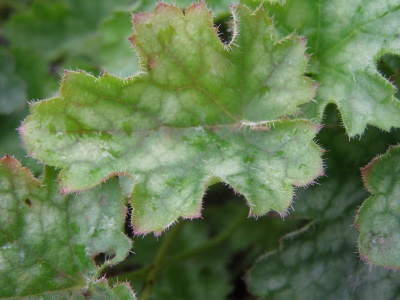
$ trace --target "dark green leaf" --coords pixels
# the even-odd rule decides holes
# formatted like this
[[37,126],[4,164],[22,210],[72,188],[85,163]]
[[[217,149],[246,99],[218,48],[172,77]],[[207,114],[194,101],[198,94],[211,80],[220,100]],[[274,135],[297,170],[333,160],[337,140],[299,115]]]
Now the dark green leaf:
[[[382,268],[372,268],[360,260],[356,252],[357,232],[353,226],[355,209],[366,195],[358,176],[343,176],[339,179],[325,180],[321,186],[308,189],[298,195],[298,204],[294,206],[295,212],[316,220],[308,229],[306,233],[297,236],[293,234],[289,235],[281,248],[275,252],[269,253],[260,258],[248,273],[246,281],[251,292],[263,299],[394,299],[400,294],[400,287],[396,284],[400,279],[400,273],[393,272]],[[289,237],[295,237],[294,241],[290,241]]]

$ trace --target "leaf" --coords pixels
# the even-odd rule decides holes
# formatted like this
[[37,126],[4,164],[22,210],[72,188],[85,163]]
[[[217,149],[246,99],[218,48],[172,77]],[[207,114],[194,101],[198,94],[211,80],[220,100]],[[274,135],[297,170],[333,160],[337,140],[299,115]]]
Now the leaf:
[[[128,283],[117,283],[111,290],[108,286],[106,280],[97,280],[89,289],[84,296],[84,299],[90,299],[109,300],[107,299],[116,300],[130,300],[128,299],[136,300],[135,296]],[[70,299],[77,299],[75,296]]]
[[23,108],[26,102],[26,88],[25,84],[21,78],[15,73],[15,65],[11,53],[5,48],[0,48],[0,114],[9,114],[15,111],[20,110]]
[[[101,66],[103,53],[109,45],[106,40],[105,45],[98,43],[100,24],[110,16],[112,11],[120,6],[124,8],[129,1],[125,0],[109,1],[102,1],[95,5],[90,1],[84,0],[60,0],[56,1],[42,0],[35,0],[29,9],[14,13],[4,27],[4,33],[9,43],[16,60],[16,73],[25,79],[28,91],[28,99],[34,99],[46,97],[55,91],[59,80],[59,75],[65,69],[84,69],[91,72],[98,73]],[[110,61],[108,65],[114,65],[118,58],[114,58],[114,62]],[[129,18],[125,22],[129,27]],[[132,62],[134,67],[134,58]]]
[[260,6],[265,3],[268,3],[274,5],[284,5],[286,1],[287,0],[240,0],[240,3],[245,5],[249,7],[254,9]]
[[[57,299],[78,300],[85,300],[89,299],[102,300],[136,300],[135,296],[132,290],[128,284],[124,283],[118,283],[112,288],[109,287],[105,279],[100,279],[93,282],[84,290],[74,289],[67,289],[59,291],[56,293],[42,293],[42,294],[23,297],[23,299],[32,300],[53,300]],[[0,298],[3,299],[17,299],[15,298]]]
[[246,282],[250,291],[262,299],[395,299],[400,291],[399,285],[393,283],[400,281],[400,273],[393,272],[382,268],[373,268],[361,262],[354,251],[357,238],[356,231],[352,226],[355,208],[365,196],[365,192],[362,187],[357,176],[351,175],[347,175],[324,182],[321,186],[309,188],[299,195],[299,204],[294,206],[295,212],[313,219],[318,220],[302,230],[307,232],[291,241],[287,240],[296,237],[295,233],[288,236],[282,248],[274,252],[266,254],[257,261],[247,274]]
[[[70,294],[77,295],[84,292],[87,282],[86,278],[92,278],[98,270],[92,259],[101,252],[115,257],[104,263],[114,264],[123,260],[129,252],[131,245],[130,241],[121,231],[124,221],[125,212],[121,190],[116,179],[112,179],[99,188],[94,189],[78,196],[60,196],[57,179],[58,172],[50,167],[46,168],[41,183],[37,180],[13,158],[7,156],[0,160],[0,203],[2,213],[0,219],[0,289],[0,297],[29,297],[36,298],[41,296],[55,299]],[[99,289],[94,287],[94,291]]]
[[132,52],[133,52],[131,47],[129,47],[129,42],[127,38],[131,33],[131,23],[129,22],[132,9],[129,6],[129,8],[113,12],[112,16],[102,23],[99,29],[99,34],[101,45],[99,55],[103,69],[109,73],[116,74],[122,77],[126,77],[134,75],[138,70],[139,61],[133,57]]
[[185,13],[173,6],[159,3],[154,14],[143,13],[135,15],[133,19],[135,34],[131,39],[139,54],[143,72],[125,81],[106,74],[98,79],[81,72],[65,72],[60,97],[36,103],[31,106],[31,113],[20,130],[32,156],[63,169],[60,174],[63,192],[79,191],[93,186],[116,174],[131,174],[136,184],[133,194],[133,225],[136,233],[160,232],[181,216],[187,218],[199,217],[202,197],[207,186],[217,181],[229,183],[234,189],[246,196],[253,215],[263,215],[271,209],[284,213],[290,204],[293,194],[293,186],[306,186],[322,173],[321,149],[311,141],[320,127],[305,120],[276,119],[283,115],[297,111],[297,105],[309,101],[315,93],[315,83],[301,75],[306,65],[304,40],[293,35],[276,43],[271,21],[261,8],[253,13],[241,5],[235,10],[242,32],[227,49],[219,40],[213,27],[211,15],[202,2],[188,8]]
[[43,1],[34,1],[31,9],[14,15],[5,27],[5,32],[6,36],[10,41],[13,47],[38,53],[49,60],[55,60],[65,53],[70,56],[75,56],[84,55],[92,52],[91,42],[92,42],[99,25],[110,12],[119,5],[124,5],[130,2],[126,0],[111,1],[111,0],[99,2],[98,5],[93,5],[91,1],[70,0],[52,1],[41,0]]
[[333,103],[338,106],[347,132],[350,136],[361,135],[369,123],[387,131],[392,127],[400,127],[400,101],[394,97],[395,89],[388,81],[379,74],[376,67],[376,62],[382,55],[390,53],[400,55],[400,0],[383,1],[365,0],[352,1],[338,0],[330,1],[292,0],[287,0],[285,6],[271,5],[263,5],[273,16],[282,35],[295,31],[307,37],[311,55],[311,62],[310,71],[314,79],[321,83],[316,101],[319,102],[307,104],[303,109],[309,117],[313,117],[321,121],[325,107],[329,103]]
[[[231,0],[216,0],[212,1],[203,1],[213,12],[216,15],[225,14],[228,9],[229,5],[237,5],[239,1]],[[162,2],[166,4],[172,4],[183,10],[184,10],[195,2],[191,0],[167,0]],[[142,0],[134,11],[138,13],[146,11],[146,12],[150,11],[154,9],[154,3],[144,0]]]
[[400,235],[399,231],[400,227],[400,145],[389,149],[386,154],[379,156],[370,162],[367,166],[362,169],[362,173],[365,186],[373,195],[364,202],[359,211],[355,223],[360,232],[359,239],[359,250],[363,259],[378,265],[396,269],[400,269]]
[[[131,35],[132,27],[131,22],[129,22],[130,18],[132,12],[144,12],[152,10],[154,6],[153,2],[145,1],[138,1],[131,5],[117,10],[113,12],[112,16],[102,23],[99,30],[99,37],[101,46],[99,55],[100,57],[102,66],[107,73],[115,74],[121,77],[126,77],[134,75],[138,70],[139,64],[137,60],[133,58],[132,51],[127,37]],[[220,15],[224,14],[229,4],[235,4],[235,1],[227,0],[218,0],[206,4],[211,7],[214,14]],[[192,0],[177,0],[173,1],[162,1],[168,3],[172,3],[178,7],[183,9],[192,4]]]

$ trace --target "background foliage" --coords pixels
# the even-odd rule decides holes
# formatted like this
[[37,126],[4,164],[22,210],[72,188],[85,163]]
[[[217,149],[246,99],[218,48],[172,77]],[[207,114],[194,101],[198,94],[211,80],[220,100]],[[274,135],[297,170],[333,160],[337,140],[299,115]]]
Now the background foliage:
[[[94,262],[82,262],[90,284],[85,279],[73,280],[72,286],[82,289],[86,284],[92,298],[109,297],[123,299],[133,297],[127,285],[118,285],[111,291],[104,280],[95,281],[104,276],[110,285],[127,280],[136,292],[144,299],[151,293],[151,299],[229,299],[278,298],[318,299],[324,297],[335,299],[393,299],[400,296],[398,272],[367,264],[357,252],[358,230],[353,226],[358,208],[369,195],[363,186],[360,169],[378,155],[385,153],[390,145],[396,145],[400,139],[400,130],[384,132],[375,127],[368,127],[363,131],[367,123],[386,129],[399,124],[398,105],[390,102],[394,89],[380,79],[368,77],[364,67],[375,68],[395,85],[399,85],[400,61],[399,56],[387,55],[396,51],[394,46],[382,45],[385,33],[376,29],[373,41],[385,50],[366,54],[353,65],[341,58],[335,67],[335,86],[351,86],[348,80],[342,80],[342,75],[353,71],[361,85],[354,89],[362,92],[358,100],[362,102],[368,81],[378,86],[373,90],[386,95],[382,114],[368,114],[365,118],[340,95],[337,101],[329,101],[333,90],[325,83],[317,97],[320,107],[307,106],[303,108],[307,115],[322,121],[324,127],[317,136],[318,145],[327,150],[324,156],[326,174],[314,187],[297,190],[294,205],[284,219],[272,212],[260,219],[248,218],[245,199],[222,184],[212,185],[203,201],[202,220],[181,220],[158,238],[151,235],[133,237],[132,229],[126,224],[125,234],[133,240],[132,251],[124,261],[111,267],[102,264],[111,256],[115,262],[122,260],[127,251],[114,257],[115,251],[107,252],[106,245],[93,250]],[[125,0],[93,2],[88,0],[24,1],[2,0],[0,7],[0,158],[7,154],[15,157],[38,177],[43,173],[43,165],[29,157],[16,129],[28,114],[27,102],[52,97],[58,94],[59,82],[64,70],[85,70],[97,76],[105,71],[125,78],[134,74],[139,70],[137,59],[128,39],[132,32],[130,13],[152,11],[155,4],[151,1],[129,1]],[[315,16],[327,6],[324,1],[310,9],[311,1],[287,1],[286,6],[266,3],[265,8],[275,18],[278,35],[285,36],[294,31],[308,38],[309,53],[317,53],[321,56],[328,46],[335,42],[330,34],[320,40],[311,31],[318,26],[303,19],[311,14]],[[227,8],[235,1],[219,0],[207,4],[213,11],[214,21],[219,28],[221,40],[230,41],[232,20]],[[378,167],[373,171],[391,183],[394,188],[380,195],[377,188],[368,188],[374,195],[365,203],[376,203],[377,199],[386,195],[385,202],[400,198],[396,179],[385,178],[392,173]],[[8,268],[0,268],[0,274],[10,273],[21,261],[21,252],[8,252],[10,245],[3,232],[0,241],[1,262],[10,261]],[[35,191],[40,184],[7,157],[2,174],[16,169],[32,185],[29,200],[42,202],[45,193]],[[307,75],[318,81],[330,81],[329,60],[324,61],[328,66],[318,62],[318,57],[312,55]],[[370,1],[356,1],[351,6],[355,16],[369,13]],[[392,231],[399,231],[399,216],[391,213],[394,209],[389,211]],[[392,1],[386,9],[397,17],[400,3]],[[357,224],[363,234],[371,231],[368,221],[363,230],[363,218],[359,217]],[[75,269],[69,271],[73,279],[82,274],[81,265],[76,263]],[[321,28],[330,33],[335,30],[328,17]],[[10,190],[2,187],[1,191],[2,211]],[[48,169],[41,182],[55,178],[55,170]],[[21,197],[9,196],[27,209],[25,194]],[[30,276],[39,276],[24,265],[18,271]],[[339,56],[353,45],[351,40],[333,55]],[[294,11],[299,12],[295,23],[284,19]],[[259,1],[245,0],[241,2],[253,8],[260,5]],[[398,155],[386,155],[394,158],[388,166],[400,165]],[[17,293],[12,289],[0,292],[0,296],[7,297]],[[187,7],[192,1],[173,1],[181,8]],[[71,298],[83,297],[79,292],[65,295]],[[398,268],[398,259],[390,262],[389,267]],[[45,240],[39,248],[51,246],[51,242]],[[118,183],[113,181],[101,187],[105,189]],[[371,22],[371,26],[379,28],[383,24]],[[370,249],[368,237],[363,248]],[[68,261],[69,254],[58,254]],[[26,263],[36,265],[38,261],[34,259]],[[121,218],[117,226],[119,231],[123,224]],[[368,101],[376,95],[370,91]],[[58,194],[56,184],[51,193]],[[364,33],[373,29],[363,27]],[[336,8],[344,3],[336,1]],[[353,114],[357,121],[351,122]],[[369,48],[361,44],[360,49]]]

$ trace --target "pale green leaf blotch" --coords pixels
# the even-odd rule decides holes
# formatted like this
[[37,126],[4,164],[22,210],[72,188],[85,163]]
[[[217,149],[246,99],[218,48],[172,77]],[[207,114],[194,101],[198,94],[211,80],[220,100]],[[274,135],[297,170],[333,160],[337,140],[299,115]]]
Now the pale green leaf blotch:
[[89,188],[116,174],[130,175],[136,184],[131,196],[133,208],[132,221],[136,233],[159,232],[181,217],[192,218],[200,216],[202,198],[207,187],[218,181],[226,182],[248,199],[251,215],[263,215],[271,209],[284,213],[290,204],[293,196],[293,186],[305,186],[323,173],[320,148],[312,141],[320,126],[305,120],[288,120],[285,116],[298,112],[298,105],[311,101],[316,89],[315,83],[303,75],[307,63],[305,39],[292,35],[277,41],[271,20],[261,8],[253,12],[242,6],[234,8],[235,30],[240,29],[229,45],[224,45],[218,38],[211,14],[203,3],[195,3],[183,12],[174,6],[159,3],[153,13],[140,13],[133,16],[134,35],[130,38],[140,58],[142,72],[125,80],[106,74],[98,79],[81,72],[65,72],[60,97],[36,103],[31,106],[31,113],[20,130],[32,156],[63,169],[60,174],[63,192],[71,192]]

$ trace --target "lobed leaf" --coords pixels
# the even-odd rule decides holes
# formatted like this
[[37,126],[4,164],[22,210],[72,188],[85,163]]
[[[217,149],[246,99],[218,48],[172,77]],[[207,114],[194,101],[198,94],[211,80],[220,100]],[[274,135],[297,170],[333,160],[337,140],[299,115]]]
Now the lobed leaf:
[[[37,180],[13,158],[7,156],[0,160],[0,206],[2,213],[0,217],[0,289],[0,297],[18,297],[55,299],[60,297],[73,298],[86,298],[81,294],[94,293],[100,295],[106,292],[111,295],[112,291],[105,287],[103,283],[99,286],[87,282],[87,278],[92,278],[98,270],[92,258],[101,253],[114,257],[105,263],[114,264],[123,260],[130,250],[131,242],[121,231],[124,222],[125,212],[121,190],[116,179],[112,179],[102,186],[77,196],[60,196],[57,179],[58,171],[47,166],[41,182]],[[115,288],[126,295],[127,287]]]
[[277,26],[282,34],[295,31],[306,36],[309,42],[311,57],[311,64],[310,69],[312,77],[321,83],[317,98],[317,103],[306,104],[303,108],[307,116],[321,120],[327,103],[334,103],[339,108],[346,131],[350,136],[361,135],[369,123],[387,131],[392,127],[400,127],[400,101],[394,97],[395,89],[391,83],[380,75],[376,67],[377,60],[384,54],[393,54],[400,55],[400,0],[385,1],[363,0],[354,1],[336,0],[332,1],[288,0],[284,6],[272,5],[264,5],[277,21]]
[[306,232],[292,241],[288,240],[299,234],[292,234],[287,236],[282,247],[276,251],[262,256],[253,266],[247,274],[246,282],[250,291],[262,299],[389,299],[393,299],[397,297],[400,291],[399,286],[393,283],[400,279],[400,274],[381,268],[374,268],[361,262],[354,251],[357,239],[356,230],[351,226],[355,209],[365,196],[365,192],[362,187],[357,176],[345,175],[340,178],[330,179],[321,186],[310,188],[300,195],[301,204],[294,206],[294,210],[317,221],[300,231]]
[[373,195],[364,202],[359,211],[355,223],[360,232],[359,239],[359,250],[364,260],[390,268],[400,269],[400,235],[399,231],[400,225],[400,145],[389,149],[387,153],[374,159],[365,167],[362,170],[363,179],[366,187]]
[[305,186],[323,173],[320,148],[312,141],[320,127],[305,120],[277,119],[287,114],[297,112],[297,105],[310,101],[315,92],[315,83],[302,75],[306,66],[305,40],[292,35],[277,42],[271,20],[261,8],[253,12],[239,5],[234,13],[241,30],[228,47],[219,41],[210,13],[203,2],[190,6],[185,12],[171,5],[159,3],[153,14],[141,13],[133,16],[134,34],[131,39],[139,55],[143,72],[131,78],[124,80],[106,74],[98,79],[81,72],[65,72],[60,97],[34,103],[31,107],[31,114],[19,130],[33,156],[62,169],[60,176],[63,192],[79,191],[93,186],[116,174],[129,174],[136,180],[133,195],[133,225],[136,233],[159,232],[180,217],[191,218],[200,216],[201,200],[207,186],[217,181],[226,182],[248,199],[251,215],[263,215],[271,209],[284,213],[290,204],[294,186]]

